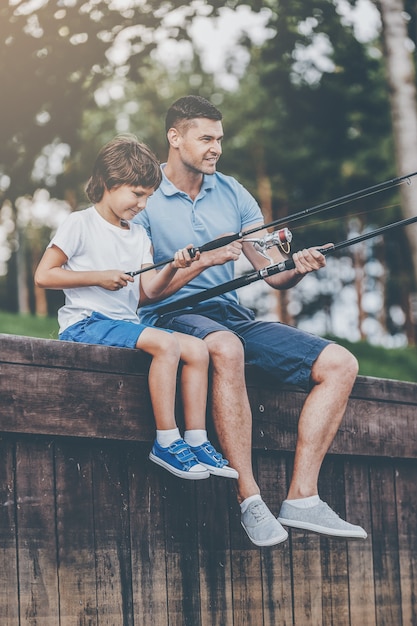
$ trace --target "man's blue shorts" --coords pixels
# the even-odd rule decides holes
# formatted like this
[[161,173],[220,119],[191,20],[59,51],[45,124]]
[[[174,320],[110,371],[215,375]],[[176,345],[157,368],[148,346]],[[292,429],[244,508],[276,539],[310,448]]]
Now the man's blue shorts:
[[128,321],[109,318],[97,312],[93,312],[90,316],[66,328],[59,336],[60,340],[92,344],[104,345],[118,347],[135,348],[139,337],[143,330],[149,326],[144,324]]
[[228,330],[234,332],[241,340],[245,348],[245,361],[270,373],[282,382],[299,386],[306,390],[311,388],[311,369],[314,362],[325,347],[332,342],[279,322],[256,321],[253,311],[245,307],[231,303],[215,301],[202,303],[189,310],[177,311],[161,316],[156,325],[204,339],[209,333]]

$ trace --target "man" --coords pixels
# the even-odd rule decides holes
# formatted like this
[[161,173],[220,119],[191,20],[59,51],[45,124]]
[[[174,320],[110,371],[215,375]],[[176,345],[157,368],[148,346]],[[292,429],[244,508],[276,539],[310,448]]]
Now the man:
[[[289,536],[283,526],[306,529],[332,536],[367,538],[365,530],[341,519],[318,496],[318,476],[323,459],[341,423],[358,370],[357,360],[347,350],[335,344],[280,323],[256,321],[251,311],[239,305],[236,292],[229,292],[188,308],[163,315],[158,314],[161,303],[150,302],[139,311],[143,321],[202,338],[209,349],[212,371],[212,409],[214,426],[223,452],[238,473],[237,494],[241,509],[241,523],[252,542],[259,546],[270,546],[284,541]],[[148,202],[147,209],[136,219],[144,225],[153,243],[155,263],[163,261],[175,250],[188,244],[199,246],[227,233],[236,233],[263,225],[262,213],[254,198],[234,179],[216,172],[216,165],[222,151],[223,128],[221,112],[205,99],[197,96],[187,96],[176,101],[167,112],[166,127],[169,149],[167,162],[162,167],[164,181]],[[252,419],[245,383],[245,361],[267,370],[282,381],[304,387],[308,394],[300,415],[292,481],[277,520],[263,501],[252,471],[251,456]],[[233,279],[234,263],[243,252],[257,271],[269,263],[251,244],[240,241],[201,254],[200,259],[173,279],[173,288],[181,290],[164,300],[165,304]],[[326,259],[315,247],[294,253],[295,269],[265,279],[273,288],[284,289],[294,286],[308,273],[324,267]],[[285,259],[275,247],[270,256],[277,262]]]

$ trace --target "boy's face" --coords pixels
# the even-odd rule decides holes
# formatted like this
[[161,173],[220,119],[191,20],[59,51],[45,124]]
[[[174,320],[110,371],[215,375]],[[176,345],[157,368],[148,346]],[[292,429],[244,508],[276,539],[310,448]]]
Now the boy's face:
[[108,190],[106,189],[103,197],[103,201],[106,209],[110,212],[108,218],[113,214],[119,220],[130,220],[146,207],[147,199],[154,193],[154,188],[152,187],[122,185]]

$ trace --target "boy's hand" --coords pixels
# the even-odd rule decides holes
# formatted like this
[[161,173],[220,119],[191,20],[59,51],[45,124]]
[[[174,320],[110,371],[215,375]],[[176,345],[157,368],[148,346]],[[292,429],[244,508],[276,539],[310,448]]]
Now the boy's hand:
[[112,291],[116,291],[121,289],[127,286],[128,282],[134,282],[134,278],[123,272],[119,270],[108,270],[100,272],[100,281],[98,285],[103,288]]

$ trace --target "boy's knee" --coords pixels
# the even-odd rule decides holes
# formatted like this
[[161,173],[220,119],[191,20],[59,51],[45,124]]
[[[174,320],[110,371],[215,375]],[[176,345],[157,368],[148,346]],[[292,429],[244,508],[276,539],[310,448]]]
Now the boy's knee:
[[208,365],[209,361],[209,351],[208,347],[203,340],[193,337],[189,338],[193,340],[189,344],[188,348],[187,353],[190,359],[199,363]]
[[164,332],[163,336],[160,342],[160,351],[165,353],[167,356],[171,356],[179,359],[181,350],[179,341],[173,334]]

